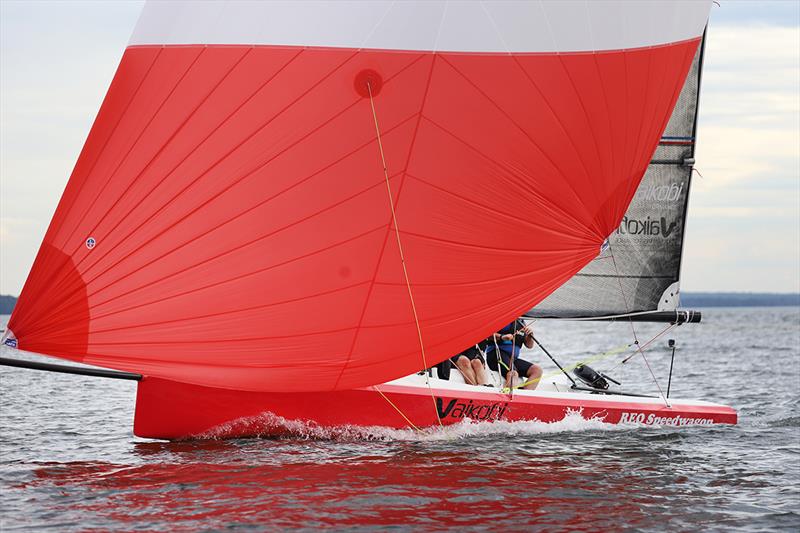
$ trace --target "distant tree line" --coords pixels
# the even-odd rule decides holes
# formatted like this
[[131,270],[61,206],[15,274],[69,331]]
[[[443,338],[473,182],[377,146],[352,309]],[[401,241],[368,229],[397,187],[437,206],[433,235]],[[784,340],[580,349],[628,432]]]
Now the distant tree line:
[[16,303],[17,298],[9,295],[0,295],[0,315],[5,314],[11,314],[12,311]]
[[784,306],[800,306],[800,293],[731,293],[721,292],[717,293],[711,292],[681,292],[680,305],[684,308],[711,307],[761,307]]

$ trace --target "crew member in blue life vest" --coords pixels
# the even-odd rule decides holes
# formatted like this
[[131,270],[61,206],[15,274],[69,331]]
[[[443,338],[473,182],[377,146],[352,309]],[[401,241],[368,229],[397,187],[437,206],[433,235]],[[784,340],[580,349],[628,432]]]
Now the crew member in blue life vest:
[[519,358],[519,354],[523,344],[528,348],[532,348],[534,343],[532,330],[520,320],[515,320],[494,334],[487,346],[486,353],[487,362],[490,369],[498,371],[498,351],[500,355],[500,371],[502,376],[506,378],[506,387],[510,386],[513,377],[521,375],[527,378],[527,384],[522,388],[532,390],[537,387],[543,371],[540,366]]

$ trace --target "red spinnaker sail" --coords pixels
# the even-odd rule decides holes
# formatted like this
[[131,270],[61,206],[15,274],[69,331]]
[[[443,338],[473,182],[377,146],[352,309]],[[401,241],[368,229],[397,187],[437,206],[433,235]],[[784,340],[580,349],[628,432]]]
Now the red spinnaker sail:
[[[347,43],[362,14],[358,3],[323,3],[341,15],[291,28],[298,17],[321,17],[302,3],[236,4],[208,1],[194,11],[184,3],[149,4],[114,79],[58,207],[9,324],[21,349],[194,384],[245,390],[285,391],[347,389],[380,382],[423,368],[420,343],[399,255],[376,131],[377,118],[398,228],[429,365],[452,355],[534,306],[594,258],[605,238],[618,226],[664,129],[695,52],[709,8],[690,1],[692,16],[673,11],[687,3],[654,2],[632,9],[629,2],[606,2],[610,23],[590,4],[588,17],[568,19],[552,3],[531,3],[546,12],[550,34],[513,26],[528,4],[426,3],[445,6],[425,45],[407,3],[391,4]],[[633,28],[643,16],[654,29],[662,12],[673,15],[662,23],[671,31],[614,32],[615,15]],[[589,31],[573,31],[562,49],[559,24],[585,19]],[[261,30],[247,9],[270,10],[269,28]],[[225,4],[210,24],[191,23],[215,4]],[[501,45],[482,47],[487,35],[498,37]],[[551,44],[526,43],[528,33]],[[370,80],[375,114],[364,80]],[[303,41],[310,30],[317,40]]]

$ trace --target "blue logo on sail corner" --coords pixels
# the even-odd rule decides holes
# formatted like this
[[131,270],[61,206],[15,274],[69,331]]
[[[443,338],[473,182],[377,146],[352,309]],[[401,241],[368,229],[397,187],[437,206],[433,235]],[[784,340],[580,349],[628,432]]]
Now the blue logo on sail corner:
[[17,348],[17,340],[13,338],[8,338],[4,340],[4,345],[14,348]]

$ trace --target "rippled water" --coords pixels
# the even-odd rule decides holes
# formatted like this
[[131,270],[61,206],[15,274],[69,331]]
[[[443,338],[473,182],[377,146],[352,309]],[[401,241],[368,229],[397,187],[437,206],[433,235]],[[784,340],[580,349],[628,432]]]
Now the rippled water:
[[[439,529],[582,530],[608,528],[616,530],[744,531],[799,530],[800,521],[800,312],[799,308],[707,309],[702,325],[683,326],[662,337],[647,356],[663,388],[670,363],[665,339],[674,337],[679,344],[671,397],[710,399],[741,410],[738,427],[621,428],[573,417],[556,424],[523,423],[467,424],[423,434],[392,430],[374,438],[205,441],[170,443],[139,439],[131,435],[135,383],[0,367],[0,530],[142,530],[305,529],[368,529],[391,526],[402,530]],[[610,349],[632,337],[629,324],[539,322],[535,335],[566,364]],[[656,388],[643,362],[636,360],[611,372],[629,388],[652,392]],[[646,341],[664,326],[636,325],[638,338]],[[609,371],[620,362],[617,355],[592,366]],[[16,355],[3,348],[3,357]]]

